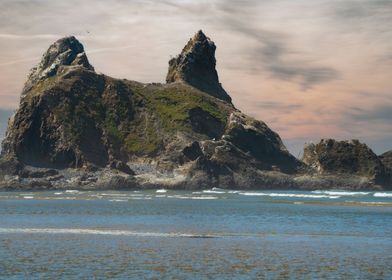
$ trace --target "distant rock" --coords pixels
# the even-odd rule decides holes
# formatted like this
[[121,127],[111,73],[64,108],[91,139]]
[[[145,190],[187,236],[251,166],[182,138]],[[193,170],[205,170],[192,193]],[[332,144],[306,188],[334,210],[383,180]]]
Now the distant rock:
[[361,143],[357,140],[343,141],[337,141],[333,139],[323,139],[317,144],[309,144],[305,146],[303,159],[304,163],[320,174],[349,174],[366,177],[371,180],[376,184],[383,185],[387,184],[389,179],[386,169],[382,162],[372,150],[365,144]]
[[229,102],[231,102],[231,98],[223,88],[219,81],[217,72],[215,68],[216,66],[215,52],[216,48],[215,44],[200,30],[191,38],[178,56],[170,60],[168,73],[166,79],[167,83],[182,81],[188,83],[196,88],[222,100]]

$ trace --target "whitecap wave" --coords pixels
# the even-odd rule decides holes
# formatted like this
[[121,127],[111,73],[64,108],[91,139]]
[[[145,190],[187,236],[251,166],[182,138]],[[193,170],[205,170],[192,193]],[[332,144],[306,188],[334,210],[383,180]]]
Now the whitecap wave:
[[77,190],[66,190],[65,193],[79,193],[79,191]]
[[128,199],[135,200],[150,200],[153,198],[151,197],[144,196],[142,197],[131,197]]
[[183,199],[200,200],[210,200],[219,199],[218,197],[214,196],[191,196],[175,195],[171,195],[166,197],[169,197],[167,198]]
[[191,199],[200,200],[214,200],[219,198],[215,196],[194,196],[192,197],[191,198]]
[[[114,193],[99,193],[100,196],[116,196],[114,197],[123,196],[128,196],[128,194]],[[91,196],[93,196],[92,194]]]
[[388,197],[386,198],[392,197],[392,192],[377,192],[372,196],[377,197]]
[[229,194],[236,194],[240,193],[240,191],[232,190],[228,191]]
[[259,196],[278,197],[286,197],[305,198],[324,198],[335,199],[340,198],[340,196],[334,195],[311,194],[303,194],[283,193],[272,193],[252,192],[241,192],[238,194],[248,196]]
[[165,189],[160,189],[156,190],[156,193],[165,193],[168,191]]
[[220,194],[224,194],[226,192],[224,191],[217,190],[211,189],[213,190],[203,190],[203,193]]
[[315,190],[317,191],[312,191],[312,193],[319,194],[323,194],[335,196],[364,196],[370,194],[370,192],[361,192],[357,191],[353,192],[343,191],[329,191]]

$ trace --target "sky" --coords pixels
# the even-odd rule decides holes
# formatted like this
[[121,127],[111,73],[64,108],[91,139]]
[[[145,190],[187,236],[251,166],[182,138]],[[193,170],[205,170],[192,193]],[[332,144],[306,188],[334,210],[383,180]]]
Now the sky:
[[217,68],[221,83],[232,98],[235,106],[245,113],[264,122],[279,134],[290,151],[296,156],[300,156],[304,143],[317,142],[322,138],[357,139],[366,143],[378,154],[392,149],[392,0],[386,0],[200,0],[165,0],[161,1],[143,0],[66,0],[0,0],[0,135],[4,132],[8,116],[18,107],[20,93],[29,70],[40,61],[41,56],[54,41],[64,36],[75,35],[84,46],[90,62],[97,71],[114,77],[147,82],[164,82],[169,59],[178,54],[189,39],[197,30],[202,29],[216,44]]

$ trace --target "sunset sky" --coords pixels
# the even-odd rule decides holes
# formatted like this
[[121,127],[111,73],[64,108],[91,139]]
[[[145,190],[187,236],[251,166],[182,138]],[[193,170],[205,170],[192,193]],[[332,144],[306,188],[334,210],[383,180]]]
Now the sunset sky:
[[52,0],[0,0],[0,134],[5,129],[7,118],[18,105],[20,92],[30,68],[37,64],[51,43],[64,36],[75,35],[85,47],[88,58],[97,71],[114,77],[149,82],[164,82],[170,57],[177,55],[190,37],[201,28],[217,45],[217,66],[220,79],[225,89],[231,96],[236,107],[254,117],[264,121],[282,137],[286,145],[294,155],[298,156],[305,142],[318,141],[323,138],[350,139],[354,138],[367,143],[377,154],[392,149],[392,0],[247,0],[243,1],[221,0],[196,1],[192,0],[137,1],[115,0],[56,1]]

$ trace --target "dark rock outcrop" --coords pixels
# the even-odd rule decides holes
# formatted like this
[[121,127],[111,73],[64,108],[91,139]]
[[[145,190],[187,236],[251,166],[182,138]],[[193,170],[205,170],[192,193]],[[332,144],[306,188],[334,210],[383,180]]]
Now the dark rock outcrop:
[[323,139],[317,144],[309,144],[305,146],[303,160],[307,165],[320,174],[350,174],[367,178],[376,184],[381,185],[387,185],[389,181],[389,176],[385,167],[382,162],[366,144],[361,143],[357,140],[345,141],[338,141],[331,139]]
[[200,30],[196,33],[194,37],[190,39],[179,55],[169,61],[169,70],[166,79],[167,83],[170,83],[178,81],[183,81],[193,86],[198,89],[224,101],[231,102],[231,98],[223,88],[219,81],[217,72],[215,68],[216,66],[215,52],[216,48],[215,44]]

